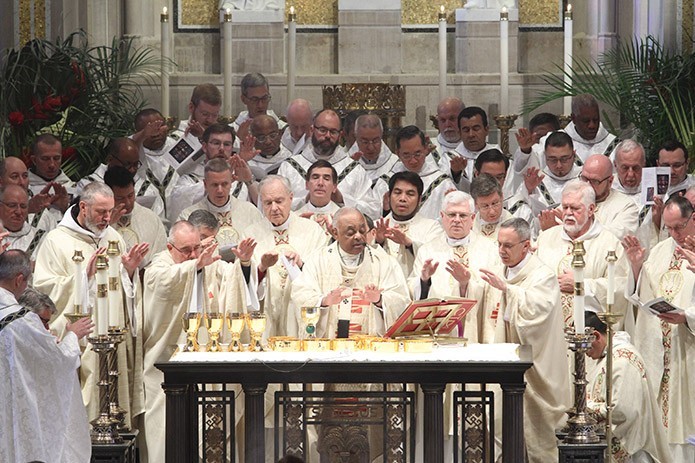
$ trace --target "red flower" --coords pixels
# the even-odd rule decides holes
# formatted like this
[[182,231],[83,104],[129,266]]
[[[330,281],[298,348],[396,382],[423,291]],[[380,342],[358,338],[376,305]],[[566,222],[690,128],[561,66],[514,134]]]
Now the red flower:
[[9,120],[10,124],[16,127],[21,126],[24,122],[25,121],[24,114],[18,111],[14,111],[9,114]]
[[50,93],[44,100],[42,106],[45,111],[49,111],[54,112],[60,108],[61,102],[61,98],[56,96],[52,96]]
[[77,153],[77,150],[73,147],[64,147],[62,150],[62,160],[65,161],[69,160],[73,158],[74,158]]

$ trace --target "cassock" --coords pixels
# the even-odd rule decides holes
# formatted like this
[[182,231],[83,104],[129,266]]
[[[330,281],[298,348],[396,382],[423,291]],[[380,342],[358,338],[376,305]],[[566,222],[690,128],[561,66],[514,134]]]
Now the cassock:
[[[295,317],[301,321],[300,307],[309,306],[319,306],[323,297],[335,288],[342,286],[350,289],[353,295],[345,298],[344,302],[350,312],[350,334],[383,335],[410,302],[405,278],[399,268],[392,265],[392,261],[380,255],[367,246],[361,255],[355,256],[349,255],[340,249],[338,243],[334,243],[316,252],[305,261],[301,276],[293,282],[291,297],[298,312]],[[337,334],[339,304],[321,308],[321,316],[316,327],[316,337],[335,338]],[[363,290],[367,284],[373,284],[382,290],[382,307],[380,308],[362,299],[357,290]]]
[[245,285],[239,261],[233,264],[218,261],[204,268],[202,272],[197,271],[197,261],[194,259],[176,264],[168,251],[163,251],[156,255],[145,272],[143,295],[144,302],[143,327],[145,407],[144,426],[145,456],[150,463],[165,462],[166,429],[165,424],[165,408],[166,396],[161,385],[164,380],[163,373],[153,365],[157,362],[168,360],[175,350],[177,343],[186,341],[182,323],[183,314],[193,309],[208,313],[225,312],[225,308],[236,308],[240,312],[246,312]]
[[[76,300],[73,293],[75,274],[75,266],[72,260],[75,250],[81,250],[84,258],[83,268],[99,247],[107,248],[109,240],[117,240],[122,253],[126,248],[125,243],[117,231],[111,227],[107,228],[98,236],[80,226],[73,215],[76,206],[71,206],[58,227],[46,235],[38,251],[33,279],[34,288],[50,296],[57,308],[57,312],[50,327],[61,333],[66,323],[66,318],[62,316],[64,311],[72,312]],[[125,270],[121,267],[122,306],[121,310],[129,331],[118,348],[119,390],[119,404],[126,412],[125,424],[130,426],[132,419],[143,412],[142,364],[141,305],[135,299],[136,288],[139,284],[136,271],[131,282]],[[92,352],[90,343],[83,354],[80,372],[83,397],[90,419],[97,417],[99,397],[99,389],[96,384],[98,376],[97,356]],[[93,276],[88,282],[89,305],[95,307],[96,280]],[[87,276],[83,274],[84,282]]]
[[147,255],[145,255],[141,263],[140,268],[144,268],[151,260],[155,254],[166,249],[167,237],[167,232],[160,218],[152,211],[135,203],[131,214],[122,216],[120,220],[112,226],[121,236],[126,244],[126,250],[128,250],[138,243],[149,243],[150,247]]
[[163,202],[166,218],[167,206],[168,208],[167,200],[172,195],[174,187],[178,181],[179,175],[176,170],[180,164],[170,153],[178,141],[168,135],[161,149],[152,150],[141,145],[140,152],[140,159],[142,165],[138,172],[138,177],[143,178],[145,182],[149,182],[157,191]]
[[[338,175],[337,186],[342,195],[346,206],[353,207],[375,219],[381,216],[381,200],[377,200],[371,193],[371,184],[365,170],[358,162],[351,159],[342,147],[337,147],[331,158],[322,158],[329,161],[335,169]],[[294,197],[293,202],[293,210],[298,209],[308,194],[306,187],[306,175],[311,165],[318,159],[315,154],[311,143],[307,145],[301,154],[295,155],[283,162],[278,171],[278,175],[287,178],[291,185]]]
[[[675,461],[693,461],[695,457],[695,447],[686,444],[686,437],[695,434],[695,408],[692,403],[695,392],[695,333],[695,305],[692,300],[695,289],[695,274],[685,268],[686,263],[675,254],[676,243],[671,237],[653,248],[643,265],[637,285],[637,291],[630,297],[635,303],[646,302],[657,297],[662,297],[685,311],[687,323],[674,325],[661,320],[655,316],[642,310],[637,313],[635,332],[635,346],[643,357],[650,383],[662,414],[663,422],[667,429],[667,436]],[[635,286],[631,277],[626,294],[630,294]]]
[[557,460],[557,440],[554,433],[570,404],[569,366],[566,357],[566,343],[564,339],[564,322],[560,304],[560,291],[556,276],[553,271],[542,263],[536,256],[530,254],[514,268],[505,267],[504,274],[507,288],[501,296],[500,320],[496,327],[495,342],[531,345],[533,354],[533,366],[525,372],[526,389],[524,393],[524,435],[530,463],[543,463]]
[[[456,190],[457,188],[450,176],[442,172],[432,156],[427,156],[426,160],[418,174],[423,182],[423,192],[418,213],[424,217],[435,220],[439,219],[442,204],[444,197],[449,191]],[[380,178],[374,188],[374,198],[379,200],[379,209],[381,207],[383,195],[388,191],[388,182],[392,173],[401,172],[407,170],[403,163],[399,161],[394,166],[388,179]]]
[[75,372],[80,364],[80,349],[76,335],[69,331],[60,343],[43,325],[38,315],[20,306],[12,293],[0,287],[0,388],[3,404],[0,419],[0,462],[23,462],[36,461],[62,463],[86,463],[90,461],[91,443],[87,418]]
[[276,175],[281,164],[287,159],[293,156],[293,153],[282,145],[280,145],[278,152],[269,156],[264,156],[261,154],[256,155],[256,156],[247,162],[254,176],[256,180],[261,180],[269,175]]
[[[169,203],[168,214],[168,219],[172,224],[178,220],[184,210],[201,201],[205,201],[205,189],[203,181],[203,169],[201,165],[200,176],[196,173],[191,173],[180,176],[175,186]],[[242,182],[238,181],[233,181],[231,185],[230,195],[240,201],[248,202],[249,197],[247,185]]]
[[[599,313],[604,312],[607,299],[607,263],[606,259],[608,251],[615,251],[618,258],[615,269],[616,277],[615,288],[624,287],[627,276],[628,266],[620,240],[602,226],[600,222],[594,220],[593,224],[585,234],[573,240],[567,235],[562,226],[558,225],[540,233],[537,240],[537,249],[536,254],[541,261],[555,272],[557,277],[565,271],[572,271],[572,251],[574,241],[582,241],[586,253],[584,257],[585,264],[584,273],[585,304],[587,309]],[[562,292],[561,296],[562,308],[566,327],[573,327],[574,294]],[[616,290],[614,312],[625,314],[627,302],[619,291]]]
[[206,210],[212,213],[217,219],[219,223],[219,227],[216,238],[220,245],[231,244],[237,244],[241,241],[240,236],[244,235],[246,229],[256,222],[262,221],[263,217],[259,210],[250,203],[245,201],[241,201],[231,196],[225,205],[219,207],[211,203],[207,197],[184,210],[180,215],[177,220],[187,220],[191,213],[200,209]]
[[398,221],[394,219],[391,212],[384,218],[389,221],[389,226],[393,228],[397,228],[407,235],[412,242],[412,246],[410,249],[387,238],[382,247],[388,254],[395,258],[402,270],[404,275],[409,276],[412,271],[416,255],[421,247],[426,243],[435,240],[445,239],[445,234],[439,222],[422,216],[419,213],[414,215],[411,219],[404,221]]
[[[324,247],[328,243],[328,238],[323,229],[314,221],[300,217],[294,213],[290,213],[288,220],[280,226],[274,226],[266,219],[255,223],[246,229],[245,235],[255,239],[257,243],[254,253],[256,262],[260,262],[261,256],[268,252],[276,252],[281,255],[285,252],[294,252],[300,255],[304,262],[313,252]],[[295,318],[301,309],[293,307],[291,297],[292,277],[280,257],[274,266],[268,268],[262,282],[264,293],[264,298],[261,302],[262,309],[269,317],[266,329],[266,336],[297,336],[300,325],[300,319]]]
[[612,184],[612,189],[625,195],[632,200],[638,209],[637,224],[637,230],[635,234],[638,238],[644,247],[648,250],[657,244],[659,240],[659,234],[653,223],[652,204],[643,204],[641,197],[641,185],[629,188],[622,185],[617,175],[616,175]]
[[5,242],[10,244],[7,249],[16,249],[24,251],[32,261],[35,261],[35,253],[43,239],[46,233],[46,230],[35,228],[29,222],[25,222],[19,231],[14,232],[10,231],[8,236],[5,238]]
[[[149,182],[140,177],[136,174],[134,179],[135,183],[134,189],[136,197],[136,201],[145,207],[149,208],[161,218],[165,218],[163,201],[159,194],[158,190]],[[100,164],[94,172],[79,181],[75,189],[75,194],[80,195],[85,186],[95,181],[104,182],[104,175],[108,168],[106,164]]]
[[[398,156],[392,153],[386,144],[382,140],[381,144],[381,148],[377,159],[373,162],[366,160],[364,156],[361,156],[358,161],[365,170],[370,180],[372,189],[376,184],[378,179],[383,176],[388,179],[390,175],[391,170],[398,160]],[[354,143],[348,151],[349,156],[352,156],[359,151],[359,147],[357,143]]]
[[637,231],[638,227],[639,208],[627,195],[611,189],[607,198],[603,201],[596,204],[595,216],[605,228],[613,233],[620,239],[624,238],[628,234],[635,235]]
[[[650,383],[643,358],[631,343],[628,333],[619,331],[614,334],[613,343],[613,364],[612,401],[614,405],[612,416],[613,441],[611,446],[613,461],[621,463],[631,461],[637,462],[650,461],[643,456],[639,459],[636,454],[645,452],[660,463],[669,463],[673,461],[668,445],[660,411],[653,393],[654,389]],[[605,424],[607,411],[606,404],[607,368],[605,355],[589,374],[587,389],[587,408],[597,419],[598,423]],[[629,460],[632,455],[635,459]]]
[[[495,327],[498,313],[499,292],[481,279],[479,269],[484,268],[497,273],[503,271],[497,248],[490,240],[469,234],[466,238],[455,240],[445,236],[422,245],[416,255],[413,270],[408,281],[413,300],[425,299],[421,289],[420,278],[424,262],[429,259],[440,263],[432,278],[427,298],[439,298],[462,297],[479,301],[462,321],[463,335],[472,343],[493,343]],[[465,295],[460,295],[458,282],[446,270],[446,262],[451,259],[458,260],[469,268],[471,275]]]

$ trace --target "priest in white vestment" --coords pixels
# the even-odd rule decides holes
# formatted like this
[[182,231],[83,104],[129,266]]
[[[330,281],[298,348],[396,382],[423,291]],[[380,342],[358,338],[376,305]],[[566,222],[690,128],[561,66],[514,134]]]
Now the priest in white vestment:
[[215,252],[218,243],[210,240],[204,247],[201,243],[200,233],[188,221],[179,221],[172,226],[167,243],[167,249],[157,254],[145,272],[144,285],[143,333],[145,405],[144,428],[144,462],[165,462],[165,409],[166,395],[162,389],[163,373],[154,366],[155,362],[167,360],[173,353],[179,341],[183,342],[185,338],[181,318],[187,312],[210,313],[225,313],[227,308],[238,308],[238,312],[246,312],[246,297],[245,278],[251,278],[252,267],[250,262],[254,245],[253,240],[244,240],[234,251],[238,259],[234,264],[226,264]]
[[[619,330],[613,334],[612,373],[612,424],[613,440],[610,446],[614,462],[650,463],[654,461],[661,463],[669,463],[673,461],[668,445],[660,411],[657,405],[654,389],[650,383],[643,358],[631,343],[629,334]],[[592,312],[586,312],[586,326],[592,328],[595,339],[586,355],[598,362],[595,368],[589,372],[587,390],[587,408],[599,425],[605,426],[607,413],[606,395],[607,383],[607,326]]]
[[79,381],[75,373],[80,364],[80,349],[78,341],[92,330],[94,324],[87,318],[66,327],[66,334],[60,342],[45,328],[39,315],[29,308],[18,304],[17,299],[24,292],[31,277],[31,264],[27,256],[22,251],[12,250],[0,254],[0,372],[0,393],[4,399],[0,421],[0,462],[27,462],[86,463],[90,461],[91,445],[87,417],[80,393]]
[[33,166],[28,172],[30,196],[35,195],[48,194],[52,195],[49,208],[45,211],[54,215],[56,222],[60,221],[63,213],[67,210],[70,200],[74,193],[75,183],[61,170],[62,158],[62,142],[52,134],[47,133],[37,136],[31,147],[31,159]]
[[261,302],[262,309],[269,318],[266,328],[266,336],[298,336],[301,322],[296,316],[300,309],[293,306],[291,298],[292,282],[298,277],[305,260],[314,252],[322,249],[328,243],[328,237],[316,222],[301,217],[291,211],[292,195],[289,182],[281,176],[269,176],[260,183],[261,205],[265,219],[255,223],[245,230],[246,235],[256,240],[255,259],[258,263],[259,279],[264,291],[264,298]]
[[399,159],[382,140],[383,134],[383,125],[381,120],[377,115],[371,114],[366,114],[358,117],[355,123],[355,142],[348,151],[349,156],[358,161],[365,170],[370,180],[372,189],[376,184],[378,179],[383,176],[388,177],[394,165]]
[[656,316],[646,309],[637,312],[634,338],[637,349],[643,356],[650,384],[662,414],[663,422],[667,429],[667,436],[675,462],[695,461],[695,447],[687,443],[686,439],[695,433],[695,409],[692,398],[695,394],[695,331],[695,310],[693,300],[695,292],[695,274],[679,249],[685,246],[687,237],[695,234],[695,223],[692,205],[685,198],[675,195],[668,200],[664,208],[663,216],[664,228],[669,231],[670,237],[656,245],[646,258],[646,251],[635,237],[629,236],[622,241],[633,272],[625,290],[635,304],[644,304],[655,298],[661,297],[679,309]]
[[[345,207],[336,213],[334,220],[337,241],[313,254],[304,263],[301,276],[292,283],[292,299],[297,310],[305,306],[321,308],[321,315],[316,327],[316,337],[336,338],[340,321],[348,325],[349,334],[383,335],[410,302],[405,279],[399,267],[393,266],[391,261],[380,257],[366,245],[367,226],[363,216],[357,209]],[[297,320],[301,320],[301,314],[296,313]]]
[[217,236],[218,242],[222,245],[239,244],[239,238],[251,224],[262,220],[262,216],[258,209],[248,202],[237,199],[231,193],[233,178],[232,168],[225,160],[217,158],[209,161],[205,167],[205,177],[203,183],[206,194],[205,198],[185,209],[179,216],[179,220],[186,220],[193,211],[200,209],[208,210],[216,216],[220,224],[220,229]]
[[217,122],[222,104],[222,95],[218,88],[212,83],[204,83],[195,86],[192,93],[188,106],[189,116],[188,120],[181,120],[178,129],[171,134],[177,140],[183,140],[189,145],[193,152],[198,151],[201,147],[200,139],[207,128]]
[[686,189],[694,183],[692,175],[688,174],[688,162],[689,154],[687,148],[681,142],[673,140],[666,142],[659,147],[657,162],[657,166],[662,167],[669,167],[671,170],[669,188],[665,199],[676,193],[682,194]]
[[440,101],[437,107],[436,116],[438,135],[429,141],[440,158],[446,156],[450,158],[456,155],[455,151],[461,140],[461,134],[458,123],[458,118],[461,111],[465,108],[465,104],[458,98],[453,97],[449,97]]
[[287,127],[283,132],[281,141],[283,146],[294,155],[300,153],[311,136],[311,129],[313,121],[313,113],[310,104],[306,99],[298,98],[291,101],[288,105],[286,113]]
[[[627,272],[627,264],[620,242],[616,236],[604,228],[594,215],[595,205],[595,190],[587,183],[577,179],[567,182],[563,190],[561,203],[563,225],[553,227],[540,233],[538,237],[536,256],[556,273],[561,290],[562,308],[566,327],[574,326],[573,314],[574,306],[574,272],[571,266],[573,245],[577,241],[582,241],[586,253],[584,259],[585,305],[595,312],[603,312],[607,301],[607,277],[608,265],[606,258],[608,251],[616,251],[618,258],[616,265],[616,288],[621,288],[625,283]],[[616,293],[614,311],[624,315],[627,303],[620,293]]]
[[488,174],[480,174],[473,179],[471,186],[471,195],[474,201],[476,211],[473,223],[472,232],[481,236],[489,239],[494,243],[496,242],[500,224],[508,219],[514,216],[503,207],[503,201],[502,188],[496,179]]
[[[419,213],[424,217],[434,220],[438,219],[445,194],[450,191],[457,190],[456,186],[449,175],[441,171],[434,159],[428,152],[424,133],[414,125],[401,128],[396,137],[397,153],[400,161],[393,166],[392,173],[409,171],[419,175],[423,182],[423,192],[421,196]],[[374,199],[382,203],[382,199],[388,191],[388,179],[380,178],[374,189]]]
[[[572,98],[572,105],[571,122],[561,131],[566,133],[571,137],[577,157],[576,163],[581,166],[591,154],[602,154],[609,157],[613,160],[615,149],[620,140],[606,130],[600,120],[600,113],[597,100],[591,94],[581,94]],[[541,169],[545,167],[544,162],[543,151],[547,135],[534,144],[529,138],[529,143],[521,142],[513,157],[514,161],[514,171],[522,173],[527,165],[539,165]]]
[[620,239],[629,234],[635,234],[638,227],[639,210],[635,203],[626,195],[611,188],[613,180],[613,166],[608,157],[600,154],[589,156],[585,161],[580,178],[591,185],[595,192],[596,204],[595,215],[605,228],[613,233]]
[[[116,230],[109,226],[110,218],[114,205],[113,193],[109,187],[99,182],[93,182],[84,188],[80,202],[70,208],[57,228],[47,234],[37,253],[33,284],[35,288],[51,297],[60,311],[51,323],[51,328],[61,332],[67,320],[62,314],[72,312],[74,305],[78,304],[83,307],[94,306],[96,292],[95,271],[96,256],[106,252],[109,241],[118,241],[120,250],[124,252],[121,257],[121,275],[122,301],[119,314],[129,332],[118,347],[119,391],[119,404],[126,412],[125,425],[131,427],[135,418],[143,412],[141,310],[140,301],[136,299],[136,290],[139,284],[138,268],[149,249],[149,244],[141,243],[126,251],[126,245]],[[83,397],[90,419],[96,418],[98,410],[97,358],[89,345],[83,354],[80,372]],[[82,251],[84,259],[82,274],[77,276],[72,258],[76,250]],[[81,278],[85,294],[74,295],[75,278]]]
[[33,226],[28,221],[29,198],[25,189],[18,185],[14,185],[10,184],[3,187],[0,191],[0,225],[10,234],[5,238],[5,242],[8,246],[7,249],[18,249],[24,251],[31,260],[35,260],[34,256],[36,250],[42,241],[47,231]]
[[318,160],[309,167],[305,184],[308,192],[305,204],[296,211],[300,217],[311,219],[320,225],[324,230],[327,236],[331,236],[332,220],[333,215],[341,208],[331,199],[337,187],[337,182],[338,176],[335,169],[327,160]]
[[412,271],[415,257],[419,250],[425,243],[443,238],[444,232],[439,222],[419,215],[420,198],[423,192],[423,182],[417,174],[407,171],[394,173],[389,180],[389,202],[391,210],[386,217],[377,221],[375,225],[376,232],[375,241],[391,256],[397,261],[402,270],[404,275],[409,276]]
[[140,264],[140,268],[146,267],[151,260],[152,256],[166,249],[166,230],[161,220],[153,211],[138,204],[135,198],[135,186],[132,174],[124,168],[115,166],[108,169],[104,176],[105,183],[113,191],[115,205],[111,220],[111,226],[118,231],[126,245],[126,251],[141,243],[149,243],[150,251]]
[[282,162],[289,158],[293,155],[291,151],[284,147],[281,143],[281,131],[279,130],[277,121],[268,115],[258,115],[253,120],[250,126],[250,131],[255,141],[255,145],[256,153],[254,157],[248,160],[248,165],[256,180],[261,180],[267,176],[277,174],[279,168]]
[[240,112],[234,122],[230,125],[238,134],[242,125],[247,127],[255,117],[261,115],[267,115],[275,119],[282,130],[287,124],[279,119],[273,110],[269,109],[269,104],[272,98],[269,89],[269,84],[265,76],[259,73],[248,73],[242,79],[240,86],[241,93],[240,97],[247,110]]
[[502,292],[499,319],[495,333],[495,342],[531,345],[533,354],[533,366],[525,372],[526,388],[524,395],[524,434],[529,463],[540,463],[554,461],[557,456],[557,442],[555,432],[570,405],[569,367],[566,357],[566,343],[564,339],[564,323],[560,302],[560,289],[554,272],[530,252],[531,234],[529,224],[522,219],[513,218],[502,223],[497,239],[500,258],[505,266],[502,275],[482,268],[482,279]]
[[329,161],[335,169],[338,175],[337,187],[332,199],[338,204],[356,208],[373,218],[379,217],[381,203],[373,198],[369,178],[364,168],[356,161],[349,157],[346,151],[338,145],[341,132],[341,120],[335,111],[328,109],[320,111],[316,116],[312,128],[311,140],[300,154],[291,157],[281,165],[278,174],[288,179],[292,187],[294,197],[293,204],[293,210],[299,209],[307,196],[306,183],[306,175],[309,168],[314,162],[320,159]]

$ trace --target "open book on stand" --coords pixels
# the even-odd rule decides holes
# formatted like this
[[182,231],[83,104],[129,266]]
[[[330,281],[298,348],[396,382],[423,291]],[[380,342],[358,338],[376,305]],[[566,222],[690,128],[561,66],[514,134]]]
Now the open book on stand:
[[[452,339],[449,335],[454,328],[460,325],[461,321],[476,304],[476,300],[457,298],[450,298],[444,299],[432,298],[412,302],[386,332],[385,337],[395,338],[410,337],[431,337],[435,339]],[[454,339],[462,343],[465,339],[458,337]],[[464,335],[460,332],[460,336]]]

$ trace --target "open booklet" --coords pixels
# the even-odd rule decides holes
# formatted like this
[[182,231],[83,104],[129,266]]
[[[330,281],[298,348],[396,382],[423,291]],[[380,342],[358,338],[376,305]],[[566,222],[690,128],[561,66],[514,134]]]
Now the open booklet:
[[666,300],[662,297],[660,297],[646,302],[640,305],[640,308],[654,315],[658,315],[671,312],[678,313],[682,313],[684,310],[676,306]]
[[431,298],[412,302],[386,332],[385,337],[422,336],[438,336],[447,335],[451,332],[476,304],[476,300],[457,298],[439,299]]

